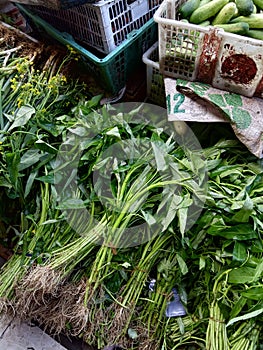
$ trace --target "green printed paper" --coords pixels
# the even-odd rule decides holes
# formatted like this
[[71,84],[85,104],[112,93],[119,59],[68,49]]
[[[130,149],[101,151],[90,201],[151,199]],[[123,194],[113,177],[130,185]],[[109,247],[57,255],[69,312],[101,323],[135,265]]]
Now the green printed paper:
[[230,122],[235,133],[239,140],[244,143],[251,152],[259,158],[263,158],[263,100],[258,98],[251,98],[214,88],[207,84],[196,82],[190,82],[179,79],[177,80],[169,78],[164,79],[165,85],[168,120],[173,121],[179,120],[186,121],[211,122]]

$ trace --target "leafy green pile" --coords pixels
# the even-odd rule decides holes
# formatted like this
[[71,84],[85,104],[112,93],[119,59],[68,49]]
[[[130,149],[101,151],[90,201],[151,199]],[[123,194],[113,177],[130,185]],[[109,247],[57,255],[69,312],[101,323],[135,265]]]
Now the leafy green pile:
[[[74,122],[71,110],[80,100],[89,97],[89,91],[86,85],[70,79],[63,74],[68,68],[72,60],[77,59],[72,49],[66,54],[54,46],[44,48],[42,44],[29,38],[23,36],[20,32],[1,24],[0,58],[1,62],[0,75],[0,191],[1,206],[0,211],[1,245],[14,250],[15,254],[10,263],[11,271],[7,270],[7,277],[1,285],[2,296],[9,297],[13,292],[14,283],[26,272],[24,264],[31,264],[42,250],[42,245],[51,243],[51,247],[63,245],[63,229],[54,230],[53,241],[49,240],[54,225],[40,225],[49,218],[55,219],[58,214],[56,209],[51,204],[52,198],[49,185],[41,180],[41,176],[46,174],[56,156],[56,147],[60,144],[63,132]],[[65,230],[66,241],[70,238]],[[93,104],[98,104],[99,96]],[[45,241],[45,232],[48,237]]]
[[[142,121],[148,107],[136,103],[130,111],[120,111],[120,107],[108,106],[98,109],[101,96],[87,98],[85,86],[66,80],[59,68],[38,70],[26,59],[19,59],[12,54],[1,64],[9,69],[0,71],[1,91],[1,152],[0,195],[2,204],[0,218],[6,234],[3,244],[13,247],[13,255],[0,271],[0,293],[2,310],[13,311],[23,319],[35,319],[51,332],[78,336],[99,349],[107,345],[117,344],[127,349],[207,349],[211,350],[240,349],[260,349],[263,345],[262,331],[263,325],[263,242],[263,176],[262,161],[255,158],[236,140],[226,139],[215,128],[216,140],[207,141],[212,129],[204,135],[206,142],[202,149],[179,138],[175,139],[168,134],[166,121],[162,120],[154,127],[148,123],[138,122],[136,115]],[[187,312],[185,316],[166,317],[166,308],[172,301],[175,287]],[[134,153],[127,153],[127,148]]]

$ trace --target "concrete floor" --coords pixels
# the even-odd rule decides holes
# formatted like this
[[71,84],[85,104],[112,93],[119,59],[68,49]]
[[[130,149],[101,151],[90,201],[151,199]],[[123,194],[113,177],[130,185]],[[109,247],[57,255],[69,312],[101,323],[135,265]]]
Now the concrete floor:
[[[82,350],[82,348],[75,343],[75,344],[70,340],[64,337],[62,341],[58,342],[52,338],[44,332],[38,327],[33,324],[23,323],[4,314],[0,315],[0,350]],[[0,267],[5,263],[5,259],[0,256]],[[65,347],[60,344],[66,344],[66,347]]]
[[39,327],[25,323],[21,323],[18,321],[6,316],[0,316],[0,350],[66,350],[66,348],[42,331]]

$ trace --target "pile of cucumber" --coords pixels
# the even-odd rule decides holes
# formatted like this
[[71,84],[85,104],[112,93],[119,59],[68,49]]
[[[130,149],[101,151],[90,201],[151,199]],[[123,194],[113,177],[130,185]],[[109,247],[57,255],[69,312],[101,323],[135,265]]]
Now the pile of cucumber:
[[254,38],[255,39],[263,40],[263,0],[186,0],[179,8],[179,12],[181,19],[190,23],[206,26],[210,25],[224,29],[225,31]]

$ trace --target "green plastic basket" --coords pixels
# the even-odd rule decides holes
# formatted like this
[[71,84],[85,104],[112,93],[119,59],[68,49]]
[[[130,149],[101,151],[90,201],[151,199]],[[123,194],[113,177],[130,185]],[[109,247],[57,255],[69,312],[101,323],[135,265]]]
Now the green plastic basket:
[[54,39],[67,46],[69,45],[81,54],[86,67],[102,87],[107,91],[113,94],[118,94],[118,92],[124,88],[129,77],[137,70],[140,65],[143,65],[142,59],[142,55],[157,41],[158,37],[157,25],[152,18],[139,29],[133,31],[126,40],[121,43],[117,48],[107,55],[101,58],[86,49],[76,42],[72,36],[67,33],[61,32],[57,30],[38,16],[34,15],[22,5],[18,5],[21,11],[32,20],[34,24],[44,30]]

